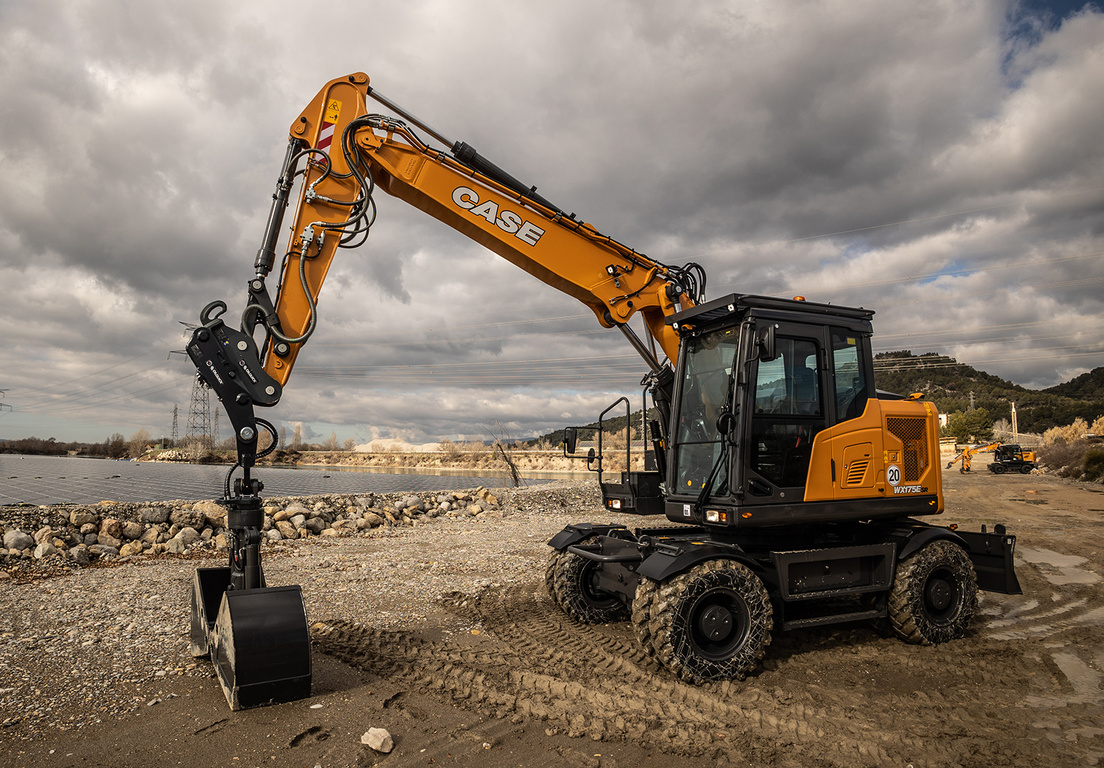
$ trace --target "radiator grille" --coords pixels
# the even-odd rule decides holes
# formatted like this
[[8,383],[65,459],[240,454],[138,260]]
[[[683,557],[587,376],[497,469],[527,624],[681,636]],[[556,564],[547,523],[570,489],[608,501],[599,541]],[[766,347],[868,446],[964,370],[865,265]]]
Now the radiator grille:
[[928,447],[926,439],[926,420],[921,417],[888,417],[887,422],[887,430],[903,443],[902,482],[918,482],[921,476],[929,465]]

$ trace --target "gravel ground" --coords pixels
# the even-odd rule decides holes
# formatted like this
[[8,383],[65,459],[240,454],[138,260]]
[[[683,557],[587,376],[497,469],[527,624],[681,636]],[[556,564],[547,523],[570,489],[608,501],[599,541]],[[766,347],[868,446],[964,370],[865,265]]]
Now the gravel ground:
[[[187,652],[188,589],[194,567],[224,564],[208,547],[184,556],[143,555],[82,568],[59,564],[47,569],[23,556],[0,567],[0,661],[0,766],[18,768],[114,768],[120,765],[340,767],[458,765],[486,768],[599,768],[677,764],[683,768],[760,765],[784,768],[933,768],[993,766],[1079,768],[1104,763],[1104,489],[1045,476],[994,476],[987,472],[943,477],[948,509],[940,522],[973,530],[1003,522],[1018,538],[1016,568],[1024,595],[984,594],[967,636],[938,646],[911,646],[867,623],[775,633],[760,670],[743,680],[695,686],[681,682],[640,647],[631,622],[582,626],[558,609],[545,590],[546,541],[567,523],[606,520],[593,483],[566,483],[500,493],[502,505],[477,517],[415,516],[409,523],[344,537],[315,536],[265,546],[269,584],[302,584],[311,625],[313,677],[310,699],[231,713],[206,660],[195,665]],[[361,743],[362,734],[378,726],[394,736],[395,750],[383,756]],[[661,519],[620,516],[629,527],[661,524]]]
[[[23,565],[0,591],[0,739],[33,740],[54,729],[72,730],[153,706],[174,695],[174,677],[212,675],[207,660],[193,661],[188,651],[189,591],[194,568],[225,565],[225,556],[208,550],[177,556],[138,557],[122,563],[103,562],[88,568],[42,565],[30,571]],[[448,592],[475,592],[491,583],[512,584],[542,570],[548,554],[547,540],[569,522],[580,520],[580,511],[601,505],[595,484],[563,482],[526,489],[499,491],[502,517],[420,519],[408,527],[382,527],[347,538],[330,539],[319,537],[266,544],[262,553],[269,585],[301,584],[310,621],[339,619],[382,629],[433,619],[445,633],[480,631],[478,627],[442,609],[436,600]]]

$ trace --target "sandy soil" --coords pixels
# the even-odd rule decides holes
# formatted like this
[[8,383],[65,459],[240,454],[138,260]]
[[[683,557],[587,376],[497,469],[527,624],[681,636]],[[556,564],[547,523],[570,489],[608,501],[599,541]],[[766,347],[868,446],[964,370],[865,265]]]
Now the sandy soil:
[[[979,615],[966,639],[935,647],[912,647],[864,625],[776,634],[761,672],[744,681],[697,687],[684,685],[653,665],[636,646],[630,626],[579,627],[560,613],[543,592],[543,570],[500,586],[493,571],[484,574],[484,587],[409,606],[410,622],[386,628],[345,624],[339,610],[314,625],[314,695],[308,700],[243,712],[230,713],[213,678],[183,675],[172,684],[173,697],[81,729],[27,740],[18,723],[0,731],[0,766],[186,765],[191,766],[549,766],[900,766],[1093,766],[1104,757],[1104,597],[1100,564],[1104,543],[1104,489],[1043,476],[993,476],[978,464],[973,474],[946,473],[948,508],[943,520],[971,529],[1003,521],[1018,538],[1018,573],[1025,595],[1014,597],[983,593]],[[372,725],[389,729],[397,745],[390,755],[375,754],[358,740]],[[539,558],[539,543],[504,541],[523,558]],[[394,547],[418,547],[418,530],[389,542]],[[579,510],[578,521],[601,515]],[[370,588],[356,599],[373,600]]]

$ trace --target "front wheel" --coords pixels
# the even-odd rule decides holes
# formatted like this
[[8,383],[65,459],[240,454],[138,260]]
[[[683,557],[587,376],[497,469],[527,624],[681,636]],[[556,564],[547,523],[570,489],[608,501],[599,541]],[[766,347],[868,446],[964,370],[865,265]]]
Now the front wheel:
[[[565,551],[552,553],[546,571],[546,585],[555,602],[571,617],[584,624],[600,624],[621,622],[630,619],[629,609],[617,594],[601,590],[597,585],[598,563]],[[596,538],[592,537],[579,543],[583,545],[595,543]]]
[[[712,560],[700,564],[659,584],[657,589],[638,592],[638,599],[634,604],[634,619],[647,620],[647,627],[636,626],[637,635],[656,659],[682,679],[694,683],[743,678],[759,664],[771,640],[773,612],[768,594],[761,580],[745,565],[731,560]],[[649,600],[649,606],[642,605],[641,598]]]
[[938,540],[927,545],[899,563],[889,601],[889,620],[897,636],[909,643],[927,645],[940,643],[963,637],[978,606],[976,575],[966,552],[955,543],[945,540]]

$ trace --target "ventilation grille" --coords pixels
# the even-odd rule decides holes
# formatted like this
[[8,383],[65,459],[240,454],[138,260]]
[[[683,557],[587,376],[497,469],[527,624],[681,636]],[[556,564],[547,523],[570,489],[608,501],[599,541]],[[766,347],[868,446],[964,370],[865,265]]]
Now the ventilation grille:
[[903,473],[902,482],[918,482],[922,474],[929,466],[928,446],[926,438],[926,420],[921,417],[888,417],[887,422],[887,430],[903,443]]
[[844,486],[862,486],[868,468],[870,464],[870,459],[866,458],[852,461],[848,466],[844,480]]

